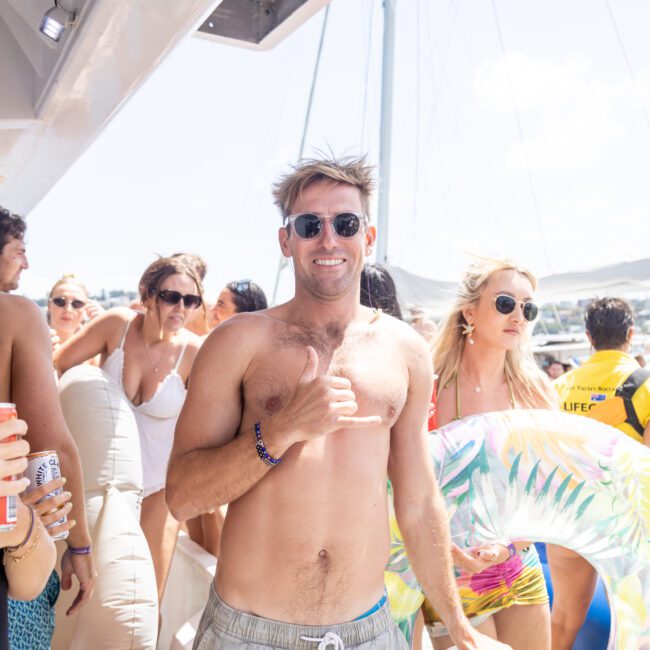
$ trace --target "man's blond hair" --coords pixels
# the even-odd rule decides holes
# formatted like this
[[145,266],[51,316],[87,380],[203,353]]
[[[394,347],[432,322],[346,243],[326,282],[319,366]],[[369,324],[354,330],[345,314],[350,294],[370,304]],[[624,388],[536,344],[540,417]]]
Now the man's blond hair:
[[305,189],[315,182],[324,182],[348,184],[358,189],[361,197],[364,215],[369,218],[369,209],[370,199],[375,186],[374,173],[374,167],[368,164],[364,156],[359,158],[351,157],[343,158],[303,159],[292,167],[292,172],[284,175],[273,185],[273,193],[274,201],[280,210],[284,219],[290,216],[292,207]]

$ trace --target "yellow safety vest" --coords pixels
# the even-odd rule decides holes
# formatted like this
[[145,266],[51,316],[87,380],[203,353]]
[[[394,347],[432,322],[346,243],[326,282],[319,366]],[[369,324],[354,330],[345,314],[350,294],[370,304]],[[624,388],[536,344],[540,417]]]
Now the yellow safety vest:
[[603,350],[596,353],[580,367],[558,378],[554,384],[560,396],[563,410],[593,418],[616,427],[637,441],[643,442],[643,432],[650,419],[650,370],[640,367],[634,358],[628,354],[617,350]]

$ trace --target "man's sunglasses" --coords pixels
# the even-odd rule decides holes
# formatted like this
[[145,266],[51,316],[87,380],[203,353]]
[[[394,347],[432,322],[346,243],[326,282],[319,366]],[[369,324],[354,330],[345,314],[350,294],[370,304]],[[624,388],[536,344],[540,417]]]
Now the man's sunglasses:
[[160,290],[157,295],[160,299],[167,304],[173,306],[178,304],[182,300],[185,308],[190,309],[198,308],[202,303],[202,299],[200,295],[188,294],[184,295],[177,291],[169,290]]
[[365,218],[354,213],[344,212],[329,218],[321,217],[315,214],[308,213],[289,216],[287,219],[287,227],[292,227],[298,237],[302,239],[310,239],[318,237],[322,231],[324,222],[328,221],[337,237],[344,238],[352,238],[359,232],[362,222]]
[[522,308],[524,318],[531,323],[533,321],[538,317],[539,309],[535,303],[529,302],[517,302],[514,297],[504,294],[500,294],[494,300],[494,305],[497,312],[504,315],[511,314],[519,303]]
[[87,304],[83,301],[78,299],[68,299],[64,297],[55,297],[50,299],[53,304],[61,308],[65,308],[67,304],[71,305],[73,309],[78,310],[83,308]]

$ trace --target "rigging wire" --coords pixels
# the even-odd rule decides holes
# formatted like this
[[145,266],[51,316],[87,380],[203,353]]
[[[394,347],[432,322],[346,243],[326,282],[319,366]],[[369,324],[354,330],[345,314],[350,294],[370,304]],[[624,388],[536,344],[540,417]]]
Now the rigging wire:
[[318,74],[320,65],[324,42],[329,13],[331,6],[329,3],[325,9],[321,32],[313,76],[308,100],[299,152],[298,160],[302,159],[306,143],[314,97]]
[[[284,88],[283,92],[279,93],[280,100],[274,103],[275,107],[275,112],[269,107],[269,113],[271,117],[268,123],[275,124],[280,123],[281,117],[287,113],[287,106],[290,94],[289,89],[294,85],[292,81],[294,66],[284,66],[282,77],[282,82],[277,85],[278,88]],[[258,233],[258,226],[265,209],[258,198],[255,207],[249,205],[254,197],[251,193],[248,197],[244,197],[240,213],[242,218],[246,215],[253,214],[253,231]],[[266,129],[263,150],[269,150],[269,144],[271,144],[270,151],[277,151],[279,148],[279,142],[282,136],[282,129]],[[254,255],[259,244],[255,237],[249,237],[247,240],[247,257]],[[294,44],[293,51],[297,51],[297,44]]]
[[[440,33],[446,36],[446,44],[441,38],[442,48],[432,47],[433,39],[428,39],[430,65],[433,99],[432,109],[428,114],[433,118],[426,121],[426,133],[423,139],[424,150],[436,151],[440,182],[439,189],[441,205],[440,219],[455,222],[462,218],[456,214],[454,203],[450,198],[450,189],[453,182],[453,160],[458,147],[468,155],[470,155],[491,174],[495,175],[509,188],[514,204],[521,209],[514,185],[521,183],[512,176],[505,167],[500,173],[501,161],[487,153],[491,147],[486,144],[484,150],[477,148],[476,143],[480,142],[485,134],[479,129],[473,129],[469,117],[459,105],[450,106],[446,98],[450,94],[443,91],[449,66],[454,38],[457,32],[466,52],[472,52],[472,47],[466,36],[459,12],[460,0],[450,0],[446,8],[443,20],[439,21]],[[455,146],[444,156],[442,125],[454,139]],[[472,142],[465,141],[459,129],[461,123],[470,130],[473,137]],[[428,11],[425,15],[427,26],[424,33],[435,34]],[[436,65],[436,51],[439,56],[440,71],[436,78],[434,72]],[[503,232],[501,219],[494,220],[502,234]],[[435,145],[430,145],[431,138],[435,138]],[[525,187],[521,187],[523,192],[527,191]],[[426,187],[432,187],[430,182]]]
[[650,117],[643,102],[635,74],[628,56],[624,42],[610,5],[609,0],[604,0],[605,4],[624,59],[628,73],[634,86],[639,104],[649,130],[650,130]]
[[372,46],[373,23],[374,13],[373,0],[369,0],[368,8],[369,8],[368,34],[367,47],[367,52],[365,68],[365,73],[364,90],[362,112],[361,134],[360,151],[365,150],[366,132],[366,120],[368,100],[368,91],[370,67]]
[[521,121],[516,102],[514,88],[506,55],[506,51],[497,10],[495,0],[490,0],[501,50],[511,94],[511,99],[521,148],[525,164],[530,193],[532,201],[537,224],[541,238],[542,246],[546,262],[551,272],[553,272],[554,268],[549,255],[547,243],[539,208],[537,196],[534,185],[526,148]]
[[[327,24],[331,5],[328,4],[325,10],[315,64],[305,117],[300,145],[298,160],[302,159],[306,143],[314,97],[320,63],[322,55]],[[289,265],[289,259],[281,255],[277,271],[272,298],[271,305],[275,305],[282,271]]]

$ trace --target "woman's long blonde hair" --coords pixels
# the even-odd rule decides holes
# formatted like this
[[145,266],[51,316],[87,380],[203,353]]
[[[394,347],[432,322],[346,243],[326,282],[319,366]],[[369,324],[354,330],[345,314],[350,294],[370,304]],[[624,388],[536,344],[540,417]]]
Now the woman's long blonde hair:
[[[498,259],[475,256],[464,273],[459,285],[456,300],[450,313],[440,328],[433,344],[434,367],[439,378],[437,381],[440,388],[446,388],[458,375],[465,339],[462,327],[468,323],[463,315],[463,311],[477,304],[490,277],[495,273],[501,271],[512,270],[526,277],[535,291],[538,281],[530,271],[508,259]],[[529,337],[524,337],[513,349],[506,352],[505,373],[527,408],[545,405],[551,408],[555,405],[553,391],[547,377],[535,362],[530,345]]]
[[75,285],[82,290],[87,299],[88,297],[88,292],[85,286],[78,278],[75,274],[71,273],[66,273],[61,276],[55,283],[51,289],[47,298],[51,298],[57,288],[63,284],[71,284]]

